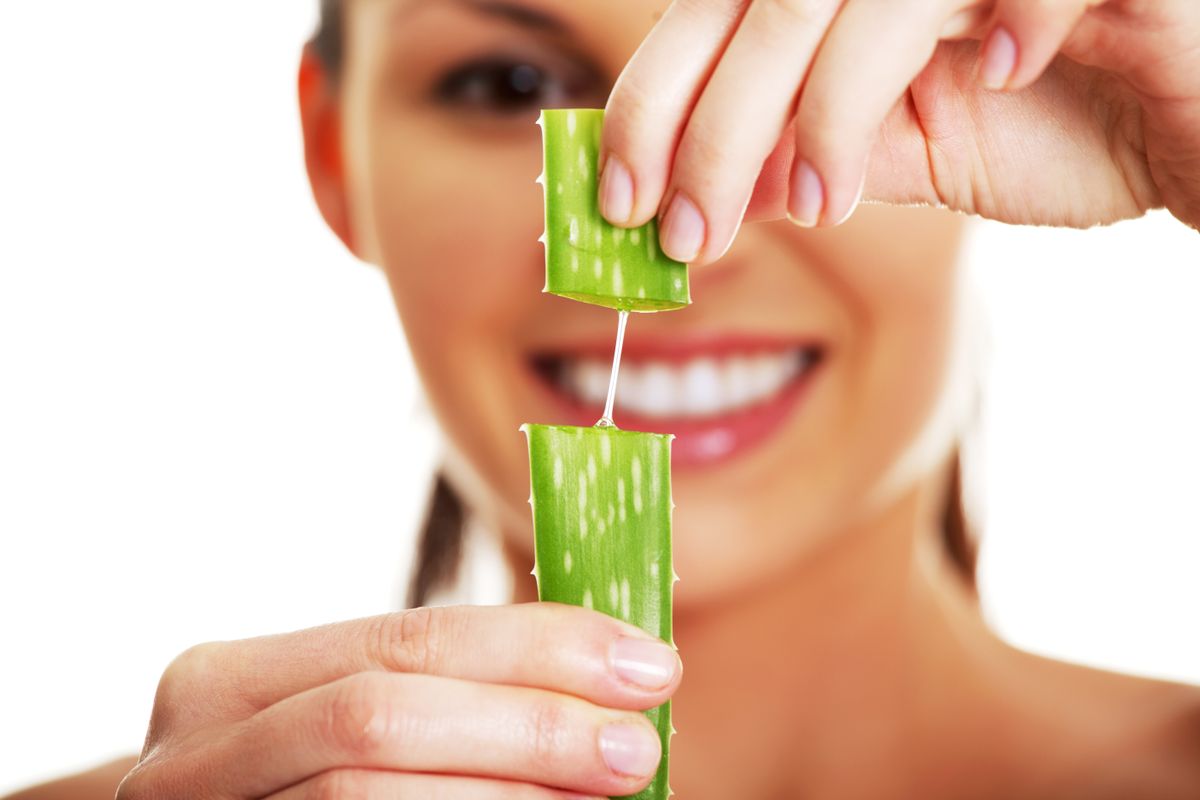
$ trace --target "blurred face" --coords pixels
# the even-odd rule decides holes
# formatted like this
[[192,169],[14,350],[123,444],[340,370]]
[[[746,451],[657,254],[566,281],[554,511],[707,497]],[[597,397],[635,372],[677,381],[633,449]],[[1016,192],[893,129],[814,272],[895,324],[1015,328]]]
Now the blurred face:
[[[385,269],[429,399],[451,443],[451,476],[472,506],[533,560],[523,422],[593,424],[600,415],[617,320],[615,312],[544,294],[540,172],[541,144],[535,121],[540,107],[602,107],[616,75],[653,24],[662,4],[645,0],[352,0],[347,8],[348,57],[342,83],[342,123],[351,236],[358,253]],[[936,468],[937,454],[896,480],[895,468],[930,421],[942,384],[957,305],[955,262],[961,221],[941,211],[866,206],[843,228],[813,232],[783,221],[748,225],[721,262],[693,271],[693,307],[631,319],[615,418],[621,427],[676,433],[673,479],[679,607],[737,590],[803,559],[817,544],[863,521]]]

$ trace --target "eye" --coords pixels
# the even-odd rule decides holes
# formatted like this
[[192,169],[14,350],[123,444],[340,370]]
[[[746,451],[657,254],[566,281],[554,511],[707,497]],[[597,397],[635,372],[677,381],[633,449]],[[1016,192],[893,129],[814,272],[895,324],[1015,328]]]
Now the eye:
[[466,107],[472,110],[505,114],[524,112],[564,105],[572,93],[567,81],[530,62],[510,59],[488,59],[468,63],[454,69],[440,80],[435,89],[435,95],[442,102]]

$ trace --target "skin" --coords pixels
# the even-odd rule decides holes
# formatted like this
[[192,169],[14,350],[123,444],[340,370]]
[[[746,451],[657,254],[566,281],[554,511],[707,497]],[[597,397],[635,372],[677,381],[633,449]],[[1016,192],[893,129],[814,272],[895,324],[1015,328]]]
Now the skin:
[[[515,586],[513,606],[416,610],[263,639],[202,645],[180,656],[163,675],[142,757],[21,798],[110,797],[121,774],[119,798],[508,797],[608,796],[635,792],[647,778],[614,774],[597,742],[603,724],[649,729],[638,711],[675,698],[672,785],[683,798],[1188,798],[1200,793],[1200,696],[1194,688],[1121,676],[1036,658],[1003,644],[983,624],[974,596],[946,560],[937,536],[956,424],[952,364],[960,311],[956,261],[964,217],[932,208],[865,206],[838,227],[864,178],[868,200],[931,203],[1012,221],[1070,225],[1135,215],[1158,204],[1196,225],[1200,59],[1195,4],[1005,2],[994,7],[920,3],[683,2],[664,9],[643,0],[522,0],[521,8],[554,15],[556,31],[461,0],[352,0],[347,10],[348,63],[336,81],[310,53],[301,65],[300,94],[310,178],[323,216],[354,252],[386,271],[423,382],[449,443],[448,474],[471,508],[502,540]],[[632,684],[620,643],[655,644],[638,630],[588,610],[535,602],[522,421],[552,421],[558,412],[526,374],[530,353],[612,336],[612,313],[541,294],[538,105],[602,106],[613,84],[603,158],[619,158],[631,175],[627,198],[607,170],[602,192],[630,200],[622,224],[664,213],[681,193],[705,219],[689,310],[637,318],[629,335],[681,337],[733,331],[820,339],[828,356],[805,404],[767,443],[718,466],[676,472],[676,640],[689,675],[669,652],[654,687]],[[556,78],[532,107],[505,111],[434,92],[448,71],[499,50]],[[1017,59],[996,93],[976,83],[976,38],[986,39],[984,81],[996,77],[995,30],[1010,31]],[[801,162],[819,176],[824,202],[813,220],[796,197]],[[737,235],[744,207],[755,221]]]

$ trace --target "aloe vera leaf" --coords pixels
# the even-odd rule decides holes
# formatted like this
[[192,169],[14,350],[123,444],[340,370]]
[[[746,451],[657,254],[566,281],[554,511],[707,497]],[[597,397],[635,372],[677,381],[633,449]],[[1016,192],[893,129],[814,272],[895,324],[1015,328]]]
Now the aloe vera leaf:
[[599,109],[545,109],[537,120],[543,132],[544,170],[538,180],[543,186],[545,201],[546,292],[620,310],[645,312],[677,309],[691,303],[687,266],[669,258],[660,249],[657,223],[653,220],[639,228],[625,229],[611,225],[600,215],[597,202],[599,145],[604,111]]
[[[611,427],[575,427],[526,424],[522,428],[528,439],[531,474],[531,498],[535,536],[535,574],[540,599],[592,608],[631,623],[672,645],[672,591],[675,580],[671,548],[670,443],[673,435],[626,431]],[[670,737],[673,733],[669,702],[645,712],[660,734],[663,756],[655,778],[645,790],[632,796],[640,800],[665,800],[671,793],[668,783]]]

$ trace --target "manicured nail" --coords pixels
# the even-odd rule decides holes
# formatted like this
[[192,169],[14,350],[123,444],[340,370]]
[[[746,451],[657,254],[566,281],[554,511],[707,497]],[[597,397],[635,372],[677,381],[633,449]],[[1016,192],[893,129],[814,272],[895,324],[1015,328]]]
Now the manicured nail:
[[866,177],[866,170],[864,165],[863,175],[860,180],[859,186],[855,197],[848,209],[838,221],[833,224],[840,225],[847,221],[861,203],[864,194]]
[[666,644],[658,641],[630,638],[621,638],[614,641],[610,653],[610,657],[613,670],[622,679],[644,689],[656,690],[661,689],[669,684],[678,670],[679,660],[674,650]]
[[805,160],[800,160],[794,166],[791,178],[788,208],[788,217],[794,224],[804,227],[813,227],[818,223],[825,204],[825,193],[822,180],[813,167]]
[[661,245],[665,254],[676,261],[687,263],[694,261],[704,244],[706,233],[706,224],[704,218],[695,204],[681,193],[676,193],[670,204],[667,213],[663,216],[661,235]]
[[985,88],[996,90],[1004,89],[1011,79],[1016,67],[1017,53],[1017,45],[1011,34],[1002,27],[997,27],[992,32],[984,44],[980,58],[978,80]]
[[603,759],[611,771],[622,775],[640,777],[653,774],[657,769],[661,756],[661,743],[653,731],[640,724],[618,723],[610,723],[601,728],[600,745]]
[[624,224],[631,218],[633,203],[633,184],[631,175],[628,169],[620,159],[614,155],[610,155],[605,162],[599,182],[599,207],[602,214],[612,224]]

